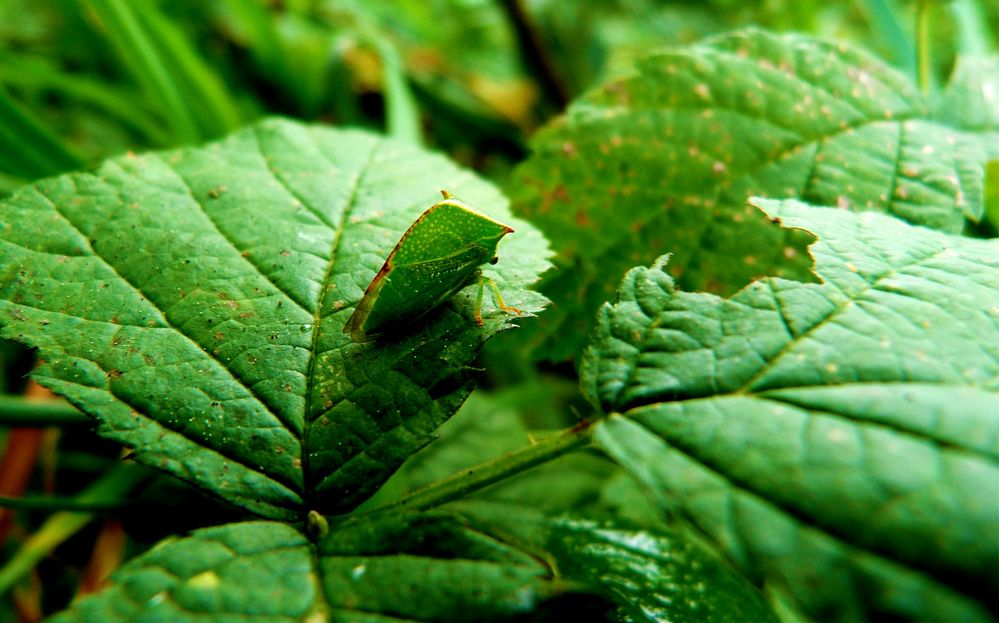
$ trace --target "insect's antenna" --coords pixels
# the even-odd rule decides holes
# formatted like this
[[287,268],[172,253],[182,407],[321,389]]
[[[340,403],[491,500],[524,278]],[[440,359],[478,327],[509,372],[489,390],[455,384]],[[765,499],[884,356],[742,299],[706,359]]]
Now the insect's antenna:
[[441,188],[440,192],[444,200],[453,198],[453,195],[446,190],[442,189]]

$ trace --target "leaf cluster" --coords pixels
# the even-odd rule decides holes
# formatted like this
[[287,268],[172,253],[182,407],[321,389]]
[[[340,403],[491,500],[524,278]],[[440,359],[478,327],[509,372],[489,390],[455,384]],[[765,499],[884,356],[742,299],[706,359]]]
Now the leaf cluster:
[[[999,248],[996,244],[999,64],[988,46],[994,10],[969,1],[947,8],[911,7],[920,24],[946,13],[934,40],[908,36],[886,3],[865,3],[866,15],[817,3],[642,3],[471,2],[179,3],[174,16],[165,5],[95,0],[50,10],[1,9],[21,26],[0,30],[5,55],[34,72],[0,73],[0,166],[10,191],[0,204],[0,337],[0,365],[10,379],[31,348],[31,379],[66,400],[41,406],[5,396],[1,504],[21,507],[0,573],[0,619],[36,608],[55,621],[546,621],[999,620],[999,413]],[[475,285],[377,340],[355,344],[342,329],[400,236],[438,197],[441,188],[513,230],[483,269],[518,315],[485,300],[480,324]],[[128,538],[128,561],[91,595],[74,600],[36,582],[47,555],[70,559],[94,537],[84,529],[98,513],[108,516],[81,586],[109,557],[107,541]],[[62,426],[58,495],[39,500],[10,489],[20,468],[30,473],[43,424]],[[92,114],[117,130],[106,142],[51,131],[54,110],[85,125]],[[54,36],[81,42],[78,73],[52,62]],[[871,52],[844,41],[865,39],[857,22],[881,36]],[[822,31],[833,23],[844,33],[835,40],[779,30]],[[37,95],[56,92],[66,99],[42,106]],[[925,47],[942,42],[932,66]]]

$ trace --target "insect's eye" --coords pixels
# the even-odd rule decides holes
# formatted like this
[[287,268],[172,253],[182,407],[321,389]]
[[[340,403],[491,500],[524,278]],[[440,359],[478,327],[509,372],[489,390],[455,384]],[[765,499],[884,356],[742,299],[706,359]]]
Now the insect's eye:
[[493,265],[497,264],[499,260],[498,256],[494,256],[490,261],[489,259],[489,263]]

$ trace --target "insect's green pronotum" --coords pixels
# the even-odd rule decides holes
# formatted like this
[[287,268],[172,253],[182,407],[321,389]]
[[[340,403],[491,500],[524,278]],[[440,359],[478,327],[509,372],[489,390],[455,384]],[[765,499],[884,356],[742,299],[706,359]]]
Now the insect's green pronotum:
[[415,221],[401,238],[369,285],[343,330],[355,342],[365,342],[390,332],[395,332],[430,312],[463,288],[479,279],[479,289],[474,312],[476,322],[482,325],[481,310],[484,285],[488,282],[500,309],[508,312],[521,313],[515,308],[506,306],[495,283],[481,275],[481,265],[497,262],[496,250],[499,240],[514,229],[474,210],[445,191],[441,191],[444,199],[430,207]]

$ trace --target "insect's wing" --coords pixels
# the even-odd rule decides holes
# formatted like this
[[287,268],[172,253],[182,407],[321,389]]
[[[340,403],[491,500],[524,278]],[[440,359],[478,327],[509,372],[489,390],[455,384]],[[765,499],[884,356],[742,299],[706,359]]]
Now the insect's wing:
[[455,199],[449,197],[430,208],[414,222],[402,237],[368,287],[344,328],[354,342],[367,341],[425,315],[474,279],[480,265],[493,258],[499,241],[503,236],[513,231],[510,227],[477,212]]
[[478,267],[488,259],[489,250],[478,246],[471,246],[447,257],[409,264],[395,265],[380,281],[376,302],[367,309],[362,328],[368,338],[396,329],[402,329],[431,311],[473,281],[478,276]]
[[390,265],[392,254],[389,259],[385,262],[368,287],[344,327],[343,333],[350,335],[352,341],[358,343],[370,341],[376,338],[376,334],[367,334],[365,328],[368,317],[378,298],[381,290],[386,284],[386,277],[390,271]]

